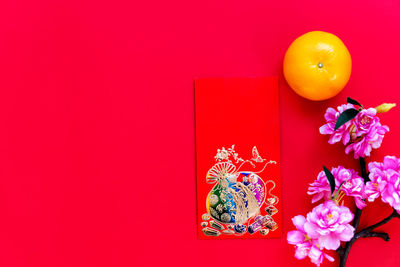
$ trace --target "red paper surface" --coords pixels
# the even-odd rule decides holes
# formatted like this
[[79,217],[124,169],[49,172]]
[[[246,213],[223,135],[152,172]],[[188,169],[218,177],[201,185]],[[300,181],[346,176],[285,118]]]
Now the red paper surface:
[[[280,162],[279,114],[278,83],[277,76],[268,78],[221,78],[199,79],[195,81],[196,139],[198,233],[200,238],[214,239],[257,238],[279,237],[281,233],[281,201]],[[247,207],[239,207],[239,203],[245,204]],[[212,235],[203,233],[212,231]],[[215,228],[212,224],[218,223]]]
[[[172,0],[168,1],[40,0],[1,0],[0,8],[0,267],[140,267],[144,266],[181,267],[201,267],[212,263],[229,267],[258,266],[312,266],[308,260],[300,261],[294,258],[294,247],[286,243],[286,233],[294,228],[291,218],[299,214],[305,214],[312,209],[311,197],[306,194],[308,186],[325,165],[329,167],[340,165],[358,170],[360,165],[349,155],[345,155],[341,145],[328,145],[326,136],[319,135],[318,128],[325,122],[323,115],[327,107],[343,104],[348,96],[354,97],[364,105],[374,107],[384,102],[400,102],[398,66],[400,61],[400,1],[302,1],[294,0],[272,1],[258,0],[248,1],[214,0],[192,1]],[[282,237],[273,239],[199,240],[197,232],[193,77],[260,77],[279,75],[281,142],[282,203]],[[353,68],[349,83],[338,96],[327,101],[313,102],[301,98],[289,88],[282,75],[282,62],[285,51],[295,38],[311,30],[321,30],[334,33],[344,41],[352,56]],[[359,239],[352,248],[346,267],[399,266],[400,222],[394,220],[377,230],[391,233],[389,243],[377,238]],[[381,161],[385,155],[400,155],[400,108],[381,115],[381,122],[390,126],[380,149],[373,152],[371,160]],[[362,214],[361,227],[375,223],[391,213],[389,205],[374,201]],[[223,252],[236,252],[239,248],[250,253],[238,257]],[[337,261],[320,266],[337,266]]]

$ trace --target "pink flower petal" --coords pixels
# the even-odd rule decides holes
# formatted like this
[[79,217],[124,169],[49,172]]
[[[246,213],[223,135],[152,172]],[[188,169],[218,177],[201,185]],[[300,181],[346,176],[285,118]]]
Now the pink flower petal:
[[354,234],[354,230],[355,230],[353,226],[349,225],[347,225],[344,230],[345,231],[342,231],[339,235],[341,241],[346,241],[346,242],[351,240],[353,238]]
[[299,260],[301,260],[307,257],[309,254],[310,249],[311,245],[300,245],[296,246],[295,254],[295,258]]
[[295,230],[288,232],[287,236],[287,240],[289,244],[295,245],[303,243],[305,239],[305,235],[302,232]]
[[306,221],[306,218],[305,217],[301,215],[298,215],[292,218],[292,220],[293,224],[295,225],[297,229],[304,232],[304,225]]
[[340,245],[340,239],[334,234],[329,234],[331,235],[327,235],[319,237],[318,241],[321,247],[321,248],[325,248],[329,250],[336,250]]

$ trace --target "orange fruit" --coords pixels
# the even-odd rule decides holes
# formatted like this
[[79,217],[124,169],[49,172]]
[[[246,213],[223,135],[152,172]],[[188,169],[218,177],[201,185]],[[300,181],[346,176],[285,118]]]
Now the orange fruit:
[[297,38],[290,46],[285,54],[283,68],[285,79],[293,90],[299,95],[311,100],[325,100],[334,97],[342,90],[349,80],[351,72],[352,64],[350,53],[342,41],[336,36],[330,33],[319,31],[311,31]]

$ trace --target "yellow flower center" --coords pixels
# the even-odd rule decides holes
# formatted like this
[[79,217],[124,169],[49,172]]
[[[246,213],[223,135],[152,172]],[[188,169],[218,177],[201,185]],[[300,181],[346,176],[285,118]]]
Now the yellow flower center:
[[304,235],[305,237],[304,241],[308,241],[312,239],[306,234]]
[[332,220],[333,219],[333,215],[331,214],[329,214],[326,216],[327,220]]
[[361,119],[360,123],[361,121],[361,124],[365,125],[366,124],[370,123],[370,121],[371,121],[369,117],[365,117],[365,116]]

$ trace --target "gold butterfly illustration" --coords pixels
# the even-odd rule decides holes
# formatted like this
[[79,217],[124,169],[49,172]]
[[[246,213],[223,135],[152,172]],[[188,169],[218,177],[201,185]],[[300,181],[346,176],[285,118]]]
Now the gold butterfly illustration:
[[258,151],[255,145],[252,150],[252,154],[253,156],[251,160],[255,161],[253,162],[258,162],[260,163],[264,161],[266,159],[264,159],[260,156]]

